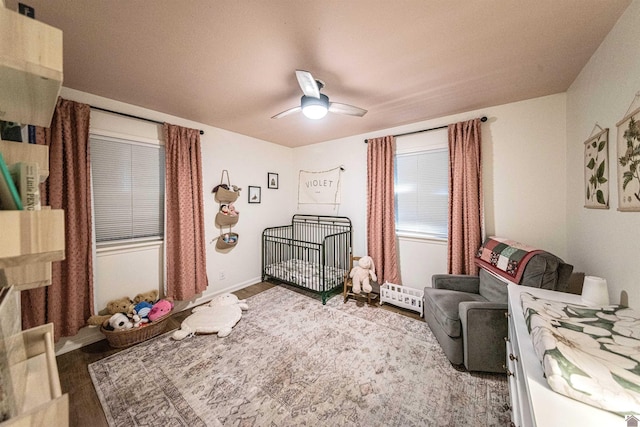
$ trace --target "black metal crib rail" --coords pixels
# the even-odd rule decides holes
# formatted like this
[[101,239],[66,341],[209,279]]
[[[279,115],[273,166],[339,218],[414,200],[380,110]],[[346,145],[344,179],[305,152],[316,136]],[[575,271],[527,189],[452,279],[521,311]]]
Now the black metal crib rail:
[[294,215],[290,225],[265,228],[262,237],[262,280],[272,279],[320,293],[324,305],[330,292],[343,283],[344,274],[349,271],[352,239],[352,225],[350,219],[346,217],[310,215]]

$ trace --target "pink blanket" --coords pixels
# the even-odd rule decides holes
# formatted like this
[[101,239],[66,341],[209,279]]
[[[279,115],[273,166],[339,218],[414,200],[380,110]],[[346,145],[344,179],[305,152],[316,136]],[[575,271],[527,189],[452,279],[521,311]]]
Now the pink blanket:
[[535,254],[543,252],[542,251],[515,241],[493,236],[493,237],[487,238],[476,254],[475,262],[478,266],[498,275],[514,283],[519,283],[527,263]]

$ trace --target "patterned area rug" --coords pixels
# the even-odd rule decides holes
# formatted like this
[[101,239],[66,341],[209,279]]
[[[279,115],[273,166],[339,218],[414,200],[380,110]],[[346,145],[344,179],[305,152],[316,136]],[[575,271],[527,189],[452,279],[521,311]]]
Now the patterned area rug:
[[219,338],[215,335],[199,335],[179,341],[171,340],[171,332],[89,365],[89,371],[110,426],[467,426],[508,426],[509,418],[502,406],[509,400],[505,376],[456,371],[448,361],[426,323],[379,308],[358,305],[353,300],[343,304],[341,295],[334,297],[323,307],[319,301],[282,287],[275,287],[248,299],[249,309],[227,338]]

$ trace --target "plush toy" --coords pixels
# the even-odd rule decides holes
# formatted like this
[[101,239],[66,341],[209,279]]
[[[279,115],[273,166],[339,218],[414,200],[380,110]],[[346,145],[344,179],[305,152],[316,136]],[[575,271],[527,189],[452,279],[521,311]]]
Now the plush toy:
[[233,203],[229,203],[227,207],[227,214],[230,216],[236,216],[240,213],[235,209],[235,207]]
[[126,313],[128,312],[132,302],[128,297],[124,297],[119,299],[108,302],[106,309],[103,310],[97,315],[90,316],[86,323],[89,325],[97,326],[102,325],[106,325],[112,316],[117,313]]
[[359,294],[361,290],[367,293],[371,292],[372,288],[369,280],[377,281],[377,277],[375,273],[375,269],[373,261],[370,256],[363,256],[358,261],[358,265],[354,266],[350,272],[349,277],[352,278],[352,289],[354,293]]
[[225,215],[228,215],[229,213],[229,205],[227,204],[222,204],[220,207],[220,212]]
[[231,190],[227,184],[220,184],[218,185],[217,185],[213,188],[212,193],[216,193],[217,192],[219,188],[223,188],[223,189],[236,192],[240,192],[242,189],[239,187],[235,185],[232,185]]
[[153,322],[157,320],[167,314],[172,310],[174,303],[166,299],[161,299],[153,305],[148,315],[149,321]]
[[223,241],[226,243],[235,243],[237,240],[237,236],[235,235],[230,235],[229,233],[225,233],[223,237]]
[[135,296],[133,302],[136,304],[144,301],[148,303],[153,304],[158,300],[158,291],[156,290],[152,290],[144,293],[140,293]]
[[226,190],[229,190],[229,186],[226,184],[221,184],[217,185],[213,188],[212,193],[213,193],[217,192],[219,188],[222,188]]
[[133,307],[131,319],[134,327],[140,327],[149,322],[148,316],[152,308],[152,304],[145,301],[141,301]]
[[248,310],[248,306],[244,300],[240,300],[233,294],[227,293],[215,297],[208,303],[204,305],[192,308],[192,314],[183,321],[180,328],[173,333],[172,338],[176,340],[181,340],[190,335],[197,333],[217,333],[219,337],[226,337],[231,333],[232,329],[237,323],[241,319],[243,310]]
[[153,306],[154,305],[146,301],[142,301],[134,305],[134,310],[136,314],[143,318],[148,318],[148,316]]
[[133,328],[133,324],[126,314],[122,313],[115,313],[108,321],[109,329],[118,330],[125,330]]

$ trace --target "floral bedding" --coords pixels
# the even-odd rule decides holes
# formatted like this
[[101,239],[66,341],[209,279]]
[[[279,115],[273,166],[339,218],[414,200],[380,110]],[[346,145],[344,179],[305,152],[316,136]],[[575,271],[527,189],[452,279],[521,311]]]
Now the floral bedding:
[[[295,259],[292,259],[274,264],[267,265],[265,269],[265,274],[317,291],[323,291],[332,289],[339,284],[343,284],[344,276],[348,271],[328,266],[324,266],[303,260]],[[321,270],[324,267],[324,282],[322,281]]]
[[596,407],[622,415],[640,414],[640,316],[634,310],[618,306],[589,307],[538,298],[528,293],[521,293],[521,300],[525,319],[533,344],[534,349],[542,365],[545,376],[551,389],[559,393]]

